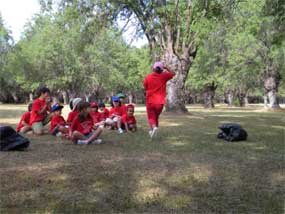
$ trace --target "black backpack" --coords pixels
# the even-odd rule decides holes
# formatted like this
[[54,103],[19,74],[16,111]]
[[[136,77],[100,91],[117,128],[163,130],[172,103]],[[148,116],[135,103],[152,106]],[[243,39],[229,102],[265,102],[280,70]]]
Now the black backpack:
[[27,138],[25,138],[16,132],[12,127],[8,126],[0,126],[0,151],[9,151],[13,150],[22,151],[29,147],[30,142]]
[[234,141],[241,141],[246,140],[248,135],[246,131],[238,124],[230,123],[226,123],[228,124],[223,124],[219,126],[219,129],[221,129],[221,131],[217,136],[219,139],[223,139],[227,141],[233,142]]

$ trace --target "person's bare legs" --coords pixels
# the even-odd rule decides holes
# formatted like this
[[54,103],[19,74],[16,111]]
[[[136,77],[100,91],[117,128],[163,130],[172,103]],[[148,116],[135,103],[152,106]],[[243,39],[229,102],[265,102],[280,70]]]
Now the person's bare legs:
[[98,127],[87,140],[86,139],[87,144],[91,142],[99,137],[103,130],[101,127]]
[[[98,139],[98,138],[102,132],[103,130],[103,128],[99,127],[93,132],[92,131],[92,135],[87,139],[78,139],[81,140],[77,142],[80,144],[88,144],[97,139]],[[102,142],[100,139],[100,143]]]
[[74,143],[78,142],[77,141],[77,140],[81,140],[85,139],[85,136],[81,133],[77,131],[74,131],[72,134],[71,138]]
[[117,117],[117,122],[116,122],[119,134],[122,134],[124,132],[121,127],[122,123],[121,122],[121,117]]
[[21,128],[19,132],[19,133],[23,134],[27,133],[27,132],[32,130],[30,126],[25,126]]

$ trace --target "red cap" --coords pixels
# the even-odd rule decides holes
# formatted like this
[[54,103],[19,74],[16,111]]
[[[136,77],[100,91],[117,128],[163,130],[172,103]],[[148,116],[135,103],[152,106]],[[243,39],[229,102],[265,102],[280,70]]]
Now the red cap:
[[91,108],[98,108],[98,103],[97,102],[94,102],[90,103]]
[[132,104],[128,104],[127,107],[127,109],[130,108],[134,109],[136,107]]

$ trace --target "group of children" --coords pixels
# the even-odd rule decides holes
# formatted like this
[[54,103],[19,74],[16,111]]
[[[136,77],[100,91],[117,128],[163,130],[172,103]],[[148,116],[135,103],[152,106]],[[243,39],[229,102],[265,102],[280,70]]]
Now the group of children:
[[71,112],[70,112],[66,121],[62,115],[63,106],[58,103],[51,105],[50,89],[44,87],[39,90],[39,96],[33,103],[28,105],[28,111],[23,114],[17,128],[17,132],[23,133],[32,132],[37,135],[41,135],[45,133],[44,126],[50,123],[49,133],[55,136],[60,136],[71,140],[76,144],[88,144],[92,143],[99,144],[103,142],[99,137],[105,128],[117,130],[119,134],[126,132],[135,132],[137,129],[136,120],[134,114],[134,110],[135,108],[133,104],[124,104],[124,100],[125,96],[121,93],[111,98],[111,109],[106,108],[105,104],[101,102],[99,103],[94,102],[90,103],[84,101],[80,98],[73,99],[70,103]]
[[[105,107],[104,103],[94,103],[85,102],[80,98],[76,98],[72,100],[70,107],[72,111],[68,115],[67,122],[61,115],[61,111],[63,107],[59,104],[51,105],[50,89],[44,87],[39,90],[39,96],[29,107],[29,112],[24,113],[17,128],[17,131],[24,133],[31,130],[34,134],[40,135],[44,133],[44,126],[50,122],[50,133],[57,136],[63,136],[71,140],[77,144],[101,143],[102,141],[99,137],[105,127],[118,130],[119,135],[120,134],[131,131],[133,132],[137,130],[136,121],[134,114],[134,105],[131,104],[127,105],[124,104],[124,95],[120,93],[116,96],[113,96],[111,100],[111,109],[109,110]],[[150,129],[149,134],[152,139],[158,132],[160,114],[162,113],[166,99],[166,88],[167,82],[174,78],[175,72],[171,71],[162,61],[156,61],[152,67],[152,72],[147,75],[144,79],[143,84],[146,96],[146,105],[147,117]]]

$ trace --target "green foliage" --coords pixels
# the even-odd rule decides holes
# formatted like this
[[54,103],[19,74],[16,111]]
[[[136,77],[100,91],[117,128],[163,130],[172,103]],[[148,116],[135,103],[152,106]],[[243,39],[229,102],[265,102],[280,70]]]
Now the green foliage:
[[[209,83],[215,82],[218,86],[218,92],[222,93],[227,89],[247,91],[260,95],[263,93],[262,77],[266,68],[270,64],[275,66],[281,77],[280,93],[284,96],[285,72],[284,62],[285,58],[284,1],[280,0],[273,1],[263,0],[230,1],[222,0],[194,0],[190,6],[188,1],[138,1],[124,0],[120,1],[108,0],[78,0],[74,1],[64,0],[59,1],[41,0],[42,14],[34,17],[32,21],[26,24],[25,30],[20,41],[15,45],[0,15],[0,75],[1,99],[9,91],[13,92],[19,90],[26,92],[32,92],[41,85],[46,85],[54,91],[64,90],[77,95],[88,95],[102,91],[114,94],[118,91],[133,92],[142,90],[142,81],[144,77],[150,70],[152,52],[148,50],[148,46],[139,49],[130,47],[126,44],[118,27],[116,21],[121,19],[126,21],[130,18],[137,18],[137,31],[142,32],[148,36],[150,47],[157,48],[159,53],[165,47],[161,42],[168,38],[173,40],[170,47],[174,48],[174,53],[180,56],[184,54],[183,47],[189,45],[189,52],[194,46],[199,48],[187,80],[187,87],[199,92]],[[152,47],[151,38],[156,42],[156,47]],[[170,29],[170,34],[164,34]]]
[[276,43],[274,36],[276,32],[274,24],[274,18],[265,16],[263,11],[265,6],[265,1],[261,0],[253,0],[251,1],[243,1],[238,4],[230,18],[220,21],[212,28],[214,22],[208,22],[203,28],[210,29],[211,33],[204,33],[209,36],[202,39],[197,56],[187,82],[187,86],[197,90],[202,90],[207,83],[214,81],[218,84],[218,91],[221,93],[228,89],[237,90],[245,92],[250,91],[257,94],[262,94],[263,90],[262,76],[266,67],[271,60],[277,67],[282,77],[284,76],[284,40],[280,43]]

